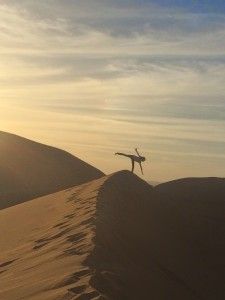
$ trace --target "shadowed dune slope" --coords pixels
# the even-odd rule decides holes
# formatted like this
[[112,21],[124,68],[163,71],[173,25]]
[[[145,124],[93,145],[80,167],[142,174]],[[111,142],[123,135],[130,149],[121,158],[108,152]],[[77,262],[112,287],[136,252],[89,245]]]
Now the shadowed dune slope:
[[225,178],[189,178],[181,179],[158,185],[154,190],[162,210],[166,208],[165,225],[166,229],[165,238],[161,262],[176,274],[180,274],[180,278],[184,281],[186,285],[192,288],[198,298],[196,299],[214,299],[219,300],[225,298],[224,278],[225,278],[225,212]]
[[102,172],[70,154],[64,151],[48,146],[11,134],[0,131],[0,209],[14,205],[40,196],[45,195],[95,179],[100,178],[103,174]]
[[[190,192],[189,199],[181,193],[172,196],[166,193],[164,184],[155,189],[129,171],[122,171],[64,191],[37,199],[0,211],[0,299],[9,300],[44,300],[107,299],[114,300],[139,299],[176,300],[212,299],[219,300],[224,299],[224,252],[225,248],[224,237],[225,230],[224,221],[224,194],[225,183],[222,179],[215,198],[208,198],[204,201],[205,179],[198,179],[198,197],[191,199],[195,192]],[[213,185],[221,179],[208,179],[207,187]],[[178,184],[174,182],[174,190]]]
[[191,179],[185,179],[152,189],[137,177],[129,173],[121,172],[113,176],[105,183],[100,192],[97,207],[97,212],[105,212],[99,214],[96,233],[97,244],[102,246],[103,252],[97,245],[95,255],[95,266],[97,271],[91,282],[105,295],[110,296],[110,299],[155,299],[159,300],[176,299],[214,299],[219,300],[225,297],[224,279],[225,275],[225,221],[224,217],[225,207],[225,179],[213,178]]

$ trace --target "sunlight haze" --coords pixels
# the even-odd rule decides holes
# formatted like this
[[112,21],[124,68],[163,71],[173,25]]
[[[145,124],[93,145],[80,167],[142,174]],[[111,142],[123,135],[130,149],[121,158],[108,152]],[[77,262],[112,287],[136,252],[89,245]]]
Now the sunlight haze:
[[[137,147],[147,160],[144,164],[144,179],[162,182],[180,177],[209,176],[225,177],[225,9],[225,5],[220,1],[195,1],[164,1],[96,1],[48,0],[42,1],[10,0],[0,2],[0,130],[13,133],[66,150],[77,156],[108,174],[123,169],[130,169],[130,162],[124,158],[114,156],[115,152],[135,153],[133,149]],[[140,175],[138,166],[135,171]]]

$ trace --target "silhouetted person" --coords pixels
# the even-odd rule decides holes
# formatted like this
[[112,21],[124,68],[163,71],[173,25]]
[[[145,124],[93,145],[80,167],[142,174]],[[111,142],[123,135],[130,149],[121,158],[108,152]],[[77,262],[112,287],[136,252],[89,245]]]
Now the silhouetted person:
[[142,164],[140,164],[146,160],[145,157],[141,156],[138,151],[136,147],[135,150],[137,154],[138,155],[131,155],[117,152],[116,154],[115,152],[115,155],[119,155],[127,157],[131,159],[132,165],[132,174],[134,170],[134,166],[135,162],[139,163],[142,174],[143,174]]

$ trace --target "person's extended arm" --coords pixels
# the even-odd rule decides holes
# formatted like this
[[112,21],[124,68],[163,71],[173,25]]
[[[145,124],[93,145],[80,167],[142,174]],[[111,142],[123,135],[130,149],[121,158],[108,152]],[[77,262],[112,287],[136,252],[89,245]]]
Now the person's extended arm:
[[138,156],[141,157],[136,147],[135,150]]

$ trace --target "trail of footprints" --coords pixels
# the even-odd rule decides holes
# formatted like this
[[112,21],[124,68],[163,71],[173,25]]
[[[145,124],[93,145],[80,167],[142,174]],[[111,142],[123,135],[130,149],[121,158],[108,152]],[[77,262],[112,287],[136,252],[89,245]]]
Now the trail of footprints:
[[[79,232],[71,234],[72,229],[72,219],[74,219],[76,214],[79,210],[79,208],[76,208],[76,212],[71,213],[64,216],[64,220],[58,223],[51,228],[56,231],[54,234],[50,234],[39,239],[34,242],[33,250],[37,251],[48,245],[53,241],[57,239],[64,238],[64,241],[69,242],[70,246],[63,250],[61,256],[70,255],[81,255],[85,253],[83,249],[85,243],[83,243],[86,237],[88,231],[84,230],[89,228],[93,222],[94,218],[90,213],[93,209],[86,209],[85,216],[84,220],[80,222],[77,229],[80,228]],[[92,274],[92,271],[84,266],[84,269],[73,273],[69,277],[55,285],[54,289],[62,288],[63,287],[68,286],[68,291],[64,298],[59,300],[81,300],[98,299],[102,299],[98,292],[94,291],[90,291],[86,285],[84,285],[82,280],[85,276],[91,278]],[[83,188],[78,191],[68,198],[68,201],[73,201],[79,199],[79,196],[82,192]],[[85,199],[85,202],[91,200],[89,199]]]

